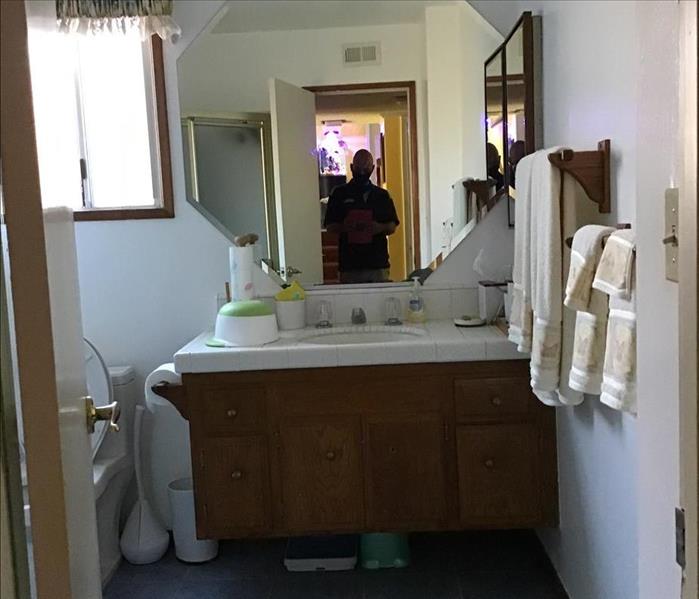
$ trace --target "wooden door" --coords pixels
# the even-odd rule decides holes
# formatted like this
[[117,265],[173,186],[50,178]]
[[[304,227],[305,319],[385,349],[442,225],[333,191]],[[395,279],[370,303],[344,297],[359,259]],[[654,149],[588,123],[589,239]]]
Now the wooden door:
[[204,441],[197,470],[202,483],[204,493],[195,493],[197,504],[197,530],[199,535],[206,538],[223,538],[248,534],[263,533],[270,528],[270,503],[268,451],[265,437],[258,436],[215,438]]
[[[32,555],[36,596],[57,599],[97,599],[102,598],[92,463],[86,413],[86,387],[76,249],[72,212],[65,208],[42,211],[27,42],[28,38],[26,7],[37,3],[1,2],[0,7],[0,142],[2,194],[11,275],[9,279],[14,318],[2,317],[14,329],[18,391],[22,412],[29,506],[31,511]],[[27,594],[28,578],[18,571],[18,592]],[[24,531],[13,529],[20,536]]]
[[280,431],[281,443],[280,452],[285,528],[293,532],[359,530],[364,527],[364,515],[361,452],[361,430],[359,417],[310,416],[302,421],[293,421],[283,424]]
[[376,529],[439,528],[446,518],[446,507],[445,470],[446,466],[445,445],[445,423],[441,414],[437,413],[411,415],[379,415],[367,417],[365,424],[367,476],[366,481],[367,517],[369,528]]
[[510,523],[522,524],[540,517],[540,473],[537,464],[539,455],[536,428],[529,424],[514,423],[493,425],[470,425],[457,427],[457,456],[458,462],[460,519],[463,525],[481,525],[506,526]]

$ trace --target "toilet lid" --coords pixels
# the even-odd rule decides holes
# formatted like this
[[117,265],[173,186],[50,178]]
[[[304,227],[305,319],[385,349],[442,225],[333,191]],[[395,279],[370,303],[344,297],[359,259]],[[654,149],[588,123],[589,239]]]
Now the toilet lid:
[[[87,388],[88,394],[92,397],[95,407],[105,406],[113,401],[113,392],[107,367],[102,357],[94,345],[88,340],[84,338],[84,354]],[[108,423],[104,421],[98,421],[95,426],[95,430],[91,435],[92,460],[94,460],[96,454],[108,430]]]

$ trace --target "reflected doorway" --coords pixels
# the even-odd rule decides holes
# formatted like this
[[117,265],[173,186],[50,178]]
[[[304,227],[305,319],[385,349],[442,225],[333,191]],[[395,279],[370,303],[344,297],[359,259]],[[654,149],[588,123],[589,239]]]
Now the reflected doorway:
[[325,285],[339,283],[338,242],[337,236],[323,230],[324,213],[330,194],[334,188],[351,180],[350,163],[355,152],[360,149],[368,149],[374,157],[376,167],[371,176],[372,183],[387,190],[393,200],[401,225],[388,239],[391,281],[404,281],[420,265],[420,245],[415,95],[415,82],[394,82],[310,87],[305,88],[316,95],[316,133],[321,214],[323,281]]

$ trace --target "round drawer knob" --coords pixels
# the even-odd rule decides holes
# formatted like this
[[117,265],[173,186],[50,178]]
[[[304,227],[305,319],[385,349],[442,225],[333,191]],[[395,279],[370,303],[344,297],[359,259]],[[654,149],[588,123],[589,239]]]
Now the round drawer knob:
[[335,459],[336,455],[334,451],[328,451],[326,454],[326,458],[331,461]]
[[491,459],[486,459],[484,463],[485,467],[489,469],[492,469],[494,466],[494,461]]
[[237,410],[235,409],[228,409],[226,413],[227,417],[231,418],[235,418],[238,414]]
[[496,406],[500,406],[502,403],[502,401],[500,397],[496,396],[491,399],[491,401],[492,405]]
[[231,473],[231,478],[235,480],[240,480],[242,477],[242,473],[240,470],[236,470]]

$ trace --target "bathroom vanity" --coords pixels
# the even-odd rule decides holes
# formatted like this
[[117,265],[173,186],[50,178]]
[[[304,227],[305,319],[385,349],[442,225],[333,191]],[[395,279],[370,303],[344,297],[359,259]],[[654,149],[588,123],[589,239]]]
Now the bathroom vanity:
[[[175,363],[182,374],[182,385],[157,385],[154,390],[171,401],[190,424],[198,537],[203,538],[232,538],[320,533],[381,531],[454,530],[474,528],[526,528],[557,524],[557,496],[555,411],[538,403],[529,388],[528,364],[503,346],[504,336],[496,329],[462,332],[432,325],[423,337],[397,343],[340,346],[303,344],[303,340],[289,339],[231,357],[232,350],[203,348],[203,336],[178,352]],[[299,367],[293,356],[296,351],[312,364],[314,354],[322,367]],[[246,353],[265,363],[282,366],[267,370],[242,359]],[[348,365],[342,356],[371,363]],[[381,364],[380,354],[387,361],[413,362]]]

